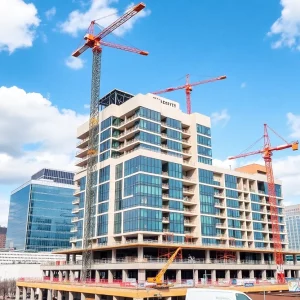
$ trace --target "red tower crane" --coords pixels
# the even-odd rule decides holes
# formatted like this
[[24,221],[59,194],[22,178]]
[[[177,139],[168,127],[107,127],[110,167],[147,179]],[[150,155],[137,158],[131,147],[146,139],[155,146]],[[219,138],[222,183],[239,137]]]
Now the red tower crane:
[[[284,262],[282,250],[282,246],[280,234],[280,229],[278,217],[278,211],[276,199],[276,193],[274,179],[272,164],[272,156],[274,151],[278,151],[290,148],[292,148],[293,151],[298,150],[298,141],[293,142],[289,143],[280,136],[272,129],[266,124],[264,124],[264,136],[259,140],[264,139],[264,145],[263,149],[247,153],[242,154],[228,158],[230,160],[249,156],[257,154],[262,154],[265,163],[267,180],[270,209],[274,250],[275,261],[277,266],[277,279],[278,283],[284,283],[285,279],[283,265]],[[271,145],[269,136],[268,132],[268,128],[272,131],[286,143],[280,146],[272,147]]]
[[189,74],[187,74],[186,77],[186,83],[183,85],[176,87],[171,87],[163,90],[155,91],[157,92],[152,92],[152,94],[161,94],[178,90],[183,89],[185,89],[186,95],[186,99],[187,113],[190,114],[191,114],[191,97],[192,87],[199,85],[217,81],[226,79],[227,78],[225,75],[214,78],[209,79],[192,83],[189,82]]
[[84,282],[89,279],[91,274],[93,234],[93,225],[94,213],[93,202],[96,196],[96,190],[94,187],[94,179],[93,172],[96,171],[98,151],[99,114],[100,82],[101,58],[102,46],[106,46],[123,50],[143,55],[148,55],[148,52],[134,48],[103,41],[103,38],[115,30],[135,15],[145,8],[145,4],[140,3],[130,8],[126,13],[96,35],[94,33],[94,27],[96,22],[92,21],[89,27],[88,32],[83,38],[87,41],[71,55],[78,57],[89,48],[91,48],[93,52],[92,74],[91,93],[89,129],[88,152],[86,184],[86,188],[84,208],[83,242],[82,267],[81,278]]

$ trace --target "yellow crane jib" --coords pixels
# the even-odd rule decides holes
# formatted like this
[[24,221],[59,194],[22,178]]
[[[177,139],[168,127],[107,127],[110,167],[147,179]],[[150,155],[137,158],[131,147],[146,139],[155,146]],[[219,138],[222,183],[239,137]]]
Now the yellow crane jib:
[[178,253],[181,249],[181,247],[179,247],[172,255],[169,259],[165,265],[159,272],[156,276],[157,277],[148,277],[147,279],[147,283],[152,283],[156,284],[156,287],[166,287],[169,285],[164,285],[164,275],[167,270],[169,266],[174,260],[176,257]]

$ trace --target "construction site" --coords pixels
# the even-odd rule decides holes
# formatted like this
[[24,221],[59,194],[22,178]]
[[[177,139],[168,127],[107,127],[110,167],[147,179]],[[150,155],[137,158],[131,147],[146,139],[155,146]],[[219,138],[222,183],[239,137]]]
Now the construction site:
[[[102,45],[146,56],[147,51],[102,41],[105,37],[146,7],[141,3],[129,10],[121,17],[97,34],[93,31],[96,22],[92,21],[83,45],[72,54],[77,58],[91,48],[93,56],[90,113],[89,121],[81,125],[77,130],[78,143],[75,182],[77,188],[74,194],[73,224],[70,248],[54,252],[66,255],[66,260],[42,264],[43,278],[29,279],[23,278],[18,281],[16,299],[26,299],[27,293],[31,293],[31,300],[38,294],[38,299],[110,299],[115,300],[153,298],[168,300],[185,298],[187,287],[229,288],[248,293],[288,291],[287,281],[300,278],[300,266],[299,253],[289,249],[283,212],[284,204],[282,182],[273,178],[272,155],[278,151],[292,152],[298,149],[298,141],[289,142],[282,138],[266,124],[261,129],[261,146],[258,150],[230,157],[231,160],[260,154],[266,165],[251,164],[232,170],[212,166],[211,117],[192,111],[191,96],[193,87],[204,84],[226,84],[226,75],[191,83],[188,74],[184,85],[136,95],[116,89],[100,98],[100,74]],[[161,96],[176,90],[185,90],[186,107],[181,109],[179,103]],[[271,132],[281,138],[282,146],[272,146],[269,136]]]

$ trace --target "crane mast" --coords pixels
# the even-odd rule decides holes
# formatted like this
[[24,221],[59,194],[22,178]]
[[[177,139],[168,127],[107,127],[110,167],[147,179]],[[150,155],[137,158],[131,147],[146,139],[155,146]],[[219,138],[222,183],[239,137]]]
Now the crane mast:
[[145,4],[141,2],[130,9],[110,25],[104,29],[97,35],[94,34],[94,29],[95,21],[92,21],[89,27],[88,32],[84,37],[85,43],[71,54],[75,57],[78,57],[91,47],[93,53],[92,72],[91,93],[90,108],[88,151],[87,169],[85,193],[84,213],[83,240],[82,265],[81,280],[84,282],[91,278],[92,252],[92,247],[93,243],[92,239],[93,235],[93,229],[95,225],[93,221],[95,213],[94,208],[94,204],[96,200],[96,187],[93,186],[96,184],[96,176],[98,157],[98,150],[99,116],[100,83],[102,46],[106,46],[134,53],[142,55],[148,55],[148,52],[132,47],[102,41],[102,39],[122,25],[138,13],[145,8]]
[[[271,224],[273,238],[274,256],[275,261],[277,268],[277,281],[281,284],[285,282],[285,278],[283,266],[284,263],[281,238],[280,233],[279,217],[276,197],[276,193],[274,177],[272,163],[272,159],[273,151],[283,150],[291,147],[293,151],[298,150],[298,141],[293,142],[289,143],[284,140],[287,144],[275,147],[272,148],[268,132],[268,125],[264,123],[264,146],[262,150],[255,151],[238,155],[236,156],[230,157],[227,159],[235,159],[249,156],[257,154],[262,154],[263,158],[265,162],[266,172],[268,191],[269,202],[270,206]],[[276,134],[281,138],[276,132],[271,130]]]

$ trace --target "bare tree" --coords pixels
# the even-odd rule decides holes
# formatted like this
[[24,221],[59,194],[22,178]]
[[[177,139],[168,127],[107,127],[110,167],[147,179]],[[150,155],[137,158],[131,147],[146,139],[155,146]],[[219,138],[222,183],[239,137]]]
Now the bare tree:
[[0,295],[2,295],[4,300],[6,299],[6,295],[8,295],[9,287],[9,282],[6,278],[5,280],[0,281]]
[[8,282],[8,288],[9,292],[8,290],[10,296],[11,296],[15,295],[16,291],[16,280],[12,279],[9,279]]

